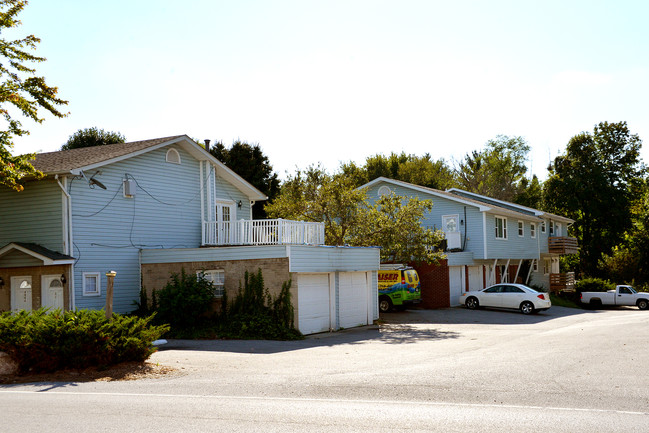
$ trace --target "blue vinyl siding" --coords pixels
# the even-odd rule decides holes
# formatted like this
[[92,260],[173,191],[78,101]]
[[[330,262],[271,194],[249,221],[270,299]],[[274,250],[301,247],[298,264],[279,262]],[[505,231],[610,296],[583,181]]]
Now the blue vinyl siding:
[[425,215],[422,226],[433,229],[442,229],[442,216],[447,215],[457,215],[465,223],[459,226],[462,241],[466,251],[472,251],[476,260],[484,257],[483,248],[482,213],[477,207],[465,204],[431,194],[417,191],[401,186],[383,182],[380,182],[367,189],[367,196],[370,202],[374,203],[378,198],[378,190],[381,186],[386,185],[397,195],[409,198],[412,197],[417,197],[422,200],[432,200],[433,204],[432,211]]
[[[530,259],[539,257],[538,246],[538,239],[532,239],[530,236],[530,221],[522,220],[524,225],[524,237],[518,237],[518,222],[520,219],[515,216],[507,215],[503,215],[487,213],[486,218],[487,250],[487,259],[494,259],[498,258],[509,259]],[[500,239],[496,238],[495,227],[495,222],[496,216],[507,218],[507,239]]]
[[0,247],[12,242],[18,242],[35,243],[56,252],[64,253],[63,234],[63,193],[56,181],[49,179],[38,181],[28,182],[22,192],[17,192],[4,187],[0,187]]
[[[100,168],[101,172],[96,178],[106,186],[107,191],[97,187],[90,189],[84,179],[76,179],[71,183],[74,249],[73,255],[78,261],[75,267],[76,308],[102,308],[105,304],[106,272],[113,270],[117,272],[114,288],[114,312],[127,312],[134,308],[133,303],[138,297],[140,282],[139,248],[191,248],[200,246],[201,239],[199,162],[177,146],[183,164],[166,163],[166,147]],[[95,297],[83,296],[82,272],[100,272],[101,296]],[[122,182],[126,177],[137,180],[136,193],[132,199],[123,197]],[[89,170],[86,176],[90,177],[97,170]]]

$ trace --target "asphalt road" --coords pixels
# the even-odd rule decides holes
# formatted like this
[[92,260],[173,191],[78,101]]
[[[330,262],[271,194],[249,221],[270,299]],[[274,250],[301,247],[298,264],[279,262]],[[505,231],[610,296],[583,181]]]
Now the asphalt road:
[[0,386],[0,431],[110,431],[201,432],[205,431],[350,432],[396,432],[400,431],[481,432],[529,431],[560,432],[649,432],[649,379],[646,374],[649,313],[632,309],[584,311],[554,307],[547,312],[532,316],[507,311],[450,309],[386,314],[384,325],[315,336],[299,342],[219,341],[172,341],[151,360],[178,368],[178,374],[166,378],[135,381],[84,383],[52,383]]

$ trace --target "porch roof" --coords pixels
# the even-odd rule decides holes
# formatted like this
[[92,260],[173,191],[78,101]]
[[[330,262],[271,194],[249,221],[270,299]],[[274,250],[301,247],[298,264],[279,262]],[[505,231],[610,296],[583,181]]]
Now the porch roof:
[[0,257],[1,257],[13,251],[19,251],[42,261],[44,265],[51,265],[74,264],[75,258],[49,249],[35,243],[13,242],[6,245],[0,249]]

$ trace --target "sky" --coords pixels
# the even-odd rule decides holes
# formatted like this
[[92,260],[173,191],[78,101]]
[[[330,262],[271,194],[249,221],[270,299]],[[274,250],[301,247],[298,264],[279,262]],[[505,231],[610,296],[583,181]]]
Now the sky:
[[1,36],[15,39],[32,33],[42,39],[35,53],[48,59],[35,67],[68,103],[64,120],[46,114],[44,123],[22,122],[32,134],[15,139],[14,154],[55,151],[78,129],[93,127],[120,132],[130,141],[185,134],[197,140],[209,139],[229,145],[236,139],[259,144],[280,178],[318,162],[331,172],[348,160],[362,165],[368,156],[393,152],[423,155],[453,163],[498,135],[523,136],[532,149],[529,155],[530,172],[545,180],[548,163],[564,151],[571,137],[600,123],[626,121],[632,133],[645,140],[641,156],[648,163],[649,159],[649,2],[639,1],[520,1],[435,1],[346,1],[154,0],[32,0],[20,16],[23,25]]

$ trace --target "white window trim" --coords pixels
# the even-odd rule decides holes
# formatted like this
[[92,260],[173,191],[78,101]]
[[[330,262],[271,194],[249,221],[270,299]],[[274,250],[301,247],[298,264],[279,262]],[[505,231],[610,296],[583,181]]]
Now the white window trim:
[[541,224],[541,231],[542,233],[546,233],[546,221],[542,221]]
[[[166,154],[166,162],[169,163],[177,164],[181,164],[181,158],[179,152],[175,149],[173,148],[169,148]],[[171,158],[170,155],[174,155]]]
[[518,220],[517,224],[517,228],[518,236],[520,237],[524,237],[524,222],[520,220]]
[[[499,216],[495,216],[494,221],[495,235],[495,239],[500,240],[506,240],[508,239],[507,226],[507,218],[505,217]],[[502,232],[502,237],[498,236],[497,229],[497,220],[500,219],[503,221],[502,225],[503,229]]]
[[389,186],[384,185],[380,187],[379,188],[377,194],[379,198],[383,196],[387,196],[391,195],[392,192]]
[[[101,296],[101,277],[99,272],[83,272],[82,275],[83,292],[83,296]],[[86,277],[96,277],[96,292],[88,292],[86,285]]]
[[449,219],[454,218],[456,222],[456,230],[453,232],[460,232],[460,225],[459,214],[452,214],[450,215],[442,215],[442,231],[446,232],[446,220]]
[[530,223],[530,230],[531,238],[534,239],[536,238],[536,223]]
[[549,259],[544,259],[544,267],[543,269],[544,275],[549,275],[551,272],[551,260]]
[[538,266],[538,261],[539,260],[535,259],[534,258],[532,268],[533,272],[538,272],[539,267]]
[[213,278],[205,278],[210,281],[215,289],[214,294],[214,298],[221,298],[224,296],[225,288],[225,271],[222,269],[211,269],[207,270],[200,270],[196,272],[197,280],[201,274],[205,277],[209,274],[215,273],[219,273],[223,275],[223,284],[215,284]]

